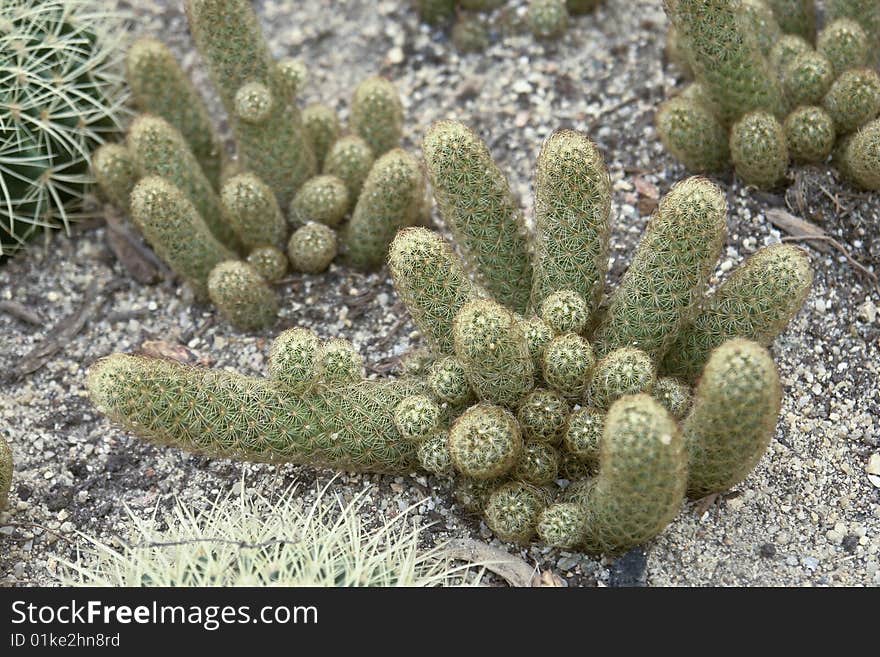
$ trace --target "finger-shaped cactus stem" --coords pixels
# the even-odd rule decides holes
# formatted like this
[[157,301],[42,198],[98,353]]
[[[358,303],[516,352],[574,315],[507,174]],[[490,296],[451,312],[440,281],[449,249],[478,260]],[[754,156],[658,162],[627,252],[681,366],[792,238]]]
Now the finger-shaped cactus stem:
[[275,196],[270,187],[252,173],[243,173],[229,178],[223,183],[220,196],[226,218],[239,240],[249,251],[259,247],[283,245],[287,232],[287,227]]
[[596,363],[596,358],[591,344],[577,334],[570,333],[557,336],[550,341],[545,348],[542,361],[542,371],[545,382],[552,389],[569,399],[578,400],[583,398],[588,386],[591,374]]
[[805,52],[812,50],[812,45],[802,37],[794,34],[786,34],[781,37],[772,48],[769,57],[769,61],[772,67],[777,73],[777,77],[782,84],[784,69],[799,55]]
[[470,386],[465,368],[462,364],[453,357],[444,357],[432,364],[428,376],[428,380],[431,391],[438,399],[454,407],[460,407],[470,402],[473,398],[473,392]]
[[861,188],[872,191],[880,190],[880,119],[876,119],[865,126],[845,141],[841,148],[840,163],[840,168],[846,178],[850,179]]
[[688,456],[688,495],[698,497],[725,491],[743,480],[751,472],[766,450],[773,436],[780,410],[781,390],[777,369],[767,349],[752,341],[736,339],[726,342],[712,352],[697,387],[693,408],[682,425]]
[[324,161],[330,147],[337,139],[340,129],[339,119],[335,111],[331,107],[318,103],[307,106],[301,114],[307,140],[315,156],[318,170],[323,167]]
[[815,35],[816,27],[816,5],[815,0],[763,0],[771,9],[782,31],[787,34],[794,34],[811,41]]
[[223,149],[222,144],[212,125],[210,115],[204,102],[170,50],[159,40],[149,37],[140,37],[129,49],[126,60],[126,78],[136,105],[141,111],[162,117],[178,130],[187,142],[205,174],[214,187],[218,188],[223,159]]
[[662,200],[650,221],[627,271],[611,298],[607,312],[593,337],[597,353],[602,356],[622,346],[635,346],[656,360],[672,342],[681,326],[688,320],[703,292],[720,254],[726,232],[727,205],[724,193],[706,178],[692,177],[676,184]]
[[374,160],[374,155],[367,142],[357,135],[349,135],[336,140],[329,149],[324,162],[323,173],[335,176],[344,182],[349,192],[350,207],[359,198],[363,184],[371,170]]
[[140,176],[137,165],[128,149],[122,144],[106,143],[96,149],[92,154],[92,172],[99,187],[104,196],[119,209],[128,211],[131,193]]
[[392,149],[398,147],[402,136],[403,108],[398,92],[394,84],[385,78],[374,76],[363,81],[356,89],[352,100],[349,121],[352,130],[366,141],[377,158]]
[[268,364],[270,378],[282,388],[296,394],[308,394],[319,384],[321,377],[320,357],[321,353],[321,341],[313,331],[300,328],[292,328],[283,332],[275,338],[270,349]]
[[248,263],[236,260],[220,262],[210,273],[207,284],[209,298],[227,320],[236,328],[243,331],[256,331],[272,325],[277,317],[278,307],[277,296],[255,269]]
[[449,432],[448,445],[452,460],[456,470],[463,475],[475,479],[492,479],[506,474],[515,466],[523,449],[523,440],[519,425],[513,415],[507,409],[490,404],[478,404],[471,407],[456,419]]
[[668,151],[691,171],[703,173],[722,171],[731,165],[727,131],[717,118],[702,104],[684,96],[678,96],[661,104],[656,115],[656,123],[658,135]]
[[817,50],[826,57],[833,67],[836,76],[840,75],[847,70],[854,68],[860,68],[867,65],[870,49],[868,36],[864,29],[854,20],[846,18],[840,18],[830,23],[818,34],[816,46]]
[[389,249],[388,262],[395,289],[412,317],[414,322],[430,345],[440,353],[451,354],[454,348],[453,337],[453,322],[457,314],[464,305],[477,297],[477,291],[451,247],[438,233],[418,227],[401,230],[394,238]]
[[542,364],[544,352],[546,347],[554,337],[554,330],[542,319],[538,317],[533,317],[521,322],[521,326],[527,341],[530,354],[536,366],[540,369]]
[[277,61],[275,65],[275,76],[287,102],[293,102],[302,91],[308,82],[309,74],[308,70],[305,64],[302,60],[291,57],[286,57]]
[[877,49],[880,44],[880,5],[874,0],[830,0],[826,3],[826,20],[831,21],[841,18],[849,18],[859,23],[864,29],[872,41],[871,45],[873,49],[875,62],[877,57]]
[[727,281],[702,303],[699,311],[681,331],[659,367],[662,373],[693,382],[700,374],[712,350],[727,340],[736,337],[747,338],[767,347],[781,333],[803,304],[809,292],[813,277],[807,254],[804,250],[789,244],[778,244],[761,249],[734,271]]
[[758,45],[763,55],[767,55],[776,41],[782,35],[782,31],[772,9],[767,5],[765,0],[740,0],[743,13],[748,24],[757,38]]
[[731,155],[737,176],[745,183],[763,189],[773,189],[787,174],[789,156],[783,127],[771,113],[759,111],[746,114],[731,128],[730,141]]
[[295,195],[289,209],[289,223],[293,226],[299,227],[311,221],[334,227],[340,224],[346,215],[350,203],[348,189],[344,181],[333,175],[321,175],[308,179]]
[[595,408],[606,409],[615,401],[621,397],[641,393],[650,393],[656,380],[655,367],[651,359],[644,351],[631,347],[622,347],[611,352],[598,361],[592,375],[590,389],[590,401]]
[[3,437],[0,437],[0,512],[6,507],[13,474],[13,459],[11,449]]
[[130,209],[133,220],[147,241],[165,263],[178,275],[191,285],[198,295],[206,297],[208,276],[213,268],[222,261],[235,259],[235,254],[220,243],[205,223],[193,204],[187,196],[164,178],[149,176],[141,180],[132,191]]
[[331,228],[321,223],[309,223],[295,230],[288,243],[287,251],[291,266],[296,271],[313,274],[325,271],[330,265],[338,253],[338,242],[336,232]]
[[690,409],[693,401],[693,391],[687,383],[673,377],[658,377],[655,382],[651,391],[651,396],[667,409],[676,420],[682,420]]
[[584,134],[562,129],[552,134],[544,144],[538,159],[535,176],[535,209],[534,276],[531,303],[537,308],[549,294],[566,288],[581,295],[592,313],[602,293],[608,262],[608,245],[610,230],[611,183],[607,167],[599,150]]
[[417,381],[367,381],[340,387],[318,387],[311,395],[290,395],[270,380],[246,377],[233,372],[192,367],[171,361],[118,354],[99,361],[89,370],[88,387],[92,401],[101,411],[133,433],[153,443],[224,458],[319,465],[343,470],[405,474],[417,467],[415,446],[401,438],[394,425],[393,411],[404,397],[423,392]]
[[684,498],[687,482],[687,453],[682,435],[675,421],[663,407],[649,396],[642,394],[621,398],[613,404],[607,416],[600,450],[600,469],[584,507],[587,515],[585,548],[594,553],[615,554],[646,542],[661,532],[678,512]]
[[783,88],[786,102],[792,107],[815,104],[821,101],[833,82],[835,77],[834,69],[830,61],[822,54],[813,50],[809,50],[796,56],[793,61],[786,66],[783,73]]
[[464,367],[472,388],[479,399],[507,406],[513,406],[533,388],[535,370],[524,334],[515,316],[501,305],[489,300],[475,300],[464,305],[455,318],[453,327],[455,354],[458,360]]
[[458,476],[454,494],[456,499],[469,513],[482,514],[487,506],[490,497],[494,490],[498,488],[502,481],[498,479],[486,480],[478,480]]
[[360,269],[378,269],[385,262],[389,245],[400,229],[413,226],[418,222],[425,193],[425,183],[421,169],[416,159],[401,149],[395,148],[381,156],[373,165],[366,179],[350,220],[344,229],[342,239],[346,249],[346,257],[351,264]]
[[270,246],[256,248],[247,255],[247,261],[259,274],[267,283],[275,283],[281,280],[287,272],[288,264],[287,256],[280,249]]
[[339,338],[335,338],[323,342],[318,354],[318,364],[322,383],[329,386],[336,387],[356,383],[364,379],[364,362],[363,358],[349,341]]
[[540,307],[541,319],[552,329],[555,334],[568,333],[582,333],[588,321],[590,314],[587,304],[581,295],[570,290],[561,290],[552,293],[545,297]]
[[428,174],[440,212],[462,250],[468,265],[476,271],[478,279],[498,301],[517,312],[523,313],[528,305],[532,283],[532,271],[522,213],[512,195],[506,179],[492,159],[485,143],[464,124],[453,121],[438,121],[429,128],[422,144]]
[[525,544],[534,536],[540,516],[548,503],[548,497],[542,489],[536,486],[522,482],[510,482],[499,487],[492,492],[485,504],[485,515],[487,524],[500,540],[514,543]]

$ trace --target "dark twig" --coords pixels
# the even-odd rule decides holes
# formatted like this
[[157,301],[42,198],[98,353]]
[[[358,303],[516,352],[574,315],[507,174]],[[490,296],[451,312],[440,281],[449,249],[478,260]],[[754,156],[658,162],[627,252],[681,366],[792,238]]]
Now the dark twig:
[[34,312],[18,302],[5,300],[0,302],[0,311],[4,312],[20,320],[33,325],[41,325],[43,322],[42,318]]

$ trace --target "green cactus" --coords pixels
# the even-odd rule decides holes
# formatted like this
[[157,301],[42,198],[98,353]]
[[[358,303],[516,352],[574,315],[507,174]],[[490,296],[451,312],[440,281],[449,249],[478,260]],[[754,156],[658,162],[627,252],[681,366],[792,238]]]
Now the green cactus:
[[426,471],[438,476],[445,476],[452,475],[454,471],[452,460],[448,445],[448,434],[442,432],[434,435],[419,443],[417,447],[417,455],[419,463]]
[[569,290],[560,290],[545,297],[540,307],[541,318],[551,329],[555,334],[568,333],[582,333],[591,314],[583,297],[576,292]]
[[323,224],[330,227],[336,227],[343,221],[348,210],[350,202],[348,188],[343,180],[335,176],[325,174],[311,178],[304,183],[292,200],[289,210],[289,223],[293,226],[301,226],[311,221]]
[[569,333],[557,336],[550,341],[545,348],[542,361],[543,377],[548,386],[565,397],[577,400],[583,397],[587,389],[590,376],[596,363],[596,359],[591,344],[579,335]]
[[251,331],[260,330],[272,325],[277,317],[278,307],[277,297],[254,267],[245,262],[234,260],[220,262],[210,273],[207,284],[209,298],[227,320],[236,328],[243,331]]
[[880,74],[869,68],[859,68],[846,71],[835,80],[824,99],[823,105],[833,120],[838,134],[847,134],[855,131],[875,118],[880,114]]
[[535,533],[540,516],[548,502],[546,494],[538,487],[522,482],[510,482],[499,487],[492,492],[485,504],[485,513],[487,525],[500,540],[518,543],[527,543]]
[[677,420],[683,419],[690,409],[693,401],[693,392],[690,386],[682,380],[667,376],[657,378],[651,391],[651,396],[656,400]]
[[253,267],[264,280],[269,283],[275,283],[281,280],[287,272],[288,264],[288,260],[285,254],[278,248],[270,246],[256,248],[247,255],[247,263]]
[[321,376],[320,358],[322,342],[313,331],[294,327],[283,332],[272,342],[268,363],[269,377],[281,388],[297,395],[310,394],[320,382]]
[[564,34],[568,26],[569,16],[565,0],[530,0],[527,13],[527,20],[529,28],[534,36],[539,39],[553,39],[558,38]]
[[809,292],[813,276],[806,253],[800,248],[785,243],[762,248],[734,271],[727,281],[702,303],[699,310],[688,324],[684,326],[659,367],[661,373],[694,382],[705,365],[710,352],[727,340],[737,337],[753,340],[767,347],[784,329],[803,304]]
[[482,514],[487,506],[490,497],[494,490],[499,487],[500,480],[495,479],[491,480],[476,480],[463,477],[458,477],[456,486],[454,490],[454,495],[456,499],[467,511],[477,514]]
[[822,107],[808,106],[796,108],[787,118],[783,125],[787,148],[793,160],[797,162],[816,163],[824,161],[832,151],[835,142],[836,134],[831,116]]
[[552,484],[558,477],[560,459],[558,450],[545,442],[537,441],[527,441],[524,445],[523,450],[513,470],[513,476],[518,480],[540,486]]
[[249,250],[267,246],[277,247],[283,244],[287,234],[287,227],[276,198],[269,186],[251,173],[243,173],[231,177],[225,180],[221,188],[220,197],[224,215],[239,241]]
[[348,262],[357,268],[369,270],[380,268],[385,261],[389,246],[399,229],[413,226],[417,223],[422,206],[425,192],[423,175],[416,159],[401,149],[394,148],[377,159],[365,181],[351,218],[344,228],[342,236]]
[[517,418],[525,439],[530,441],[556,444],[560,442],[564,430],[566,426],[569,412],[569,406],[562,396],[552,391],[543,389],[536,389],[523,398],[518,407]]
[[872,191],[880,191],[880,119],[876,119],[863,127],[843,144],[841,150],[841,169],[846,177],[850,179],[861,188]]
[[308,82],[309,75],[307,67],[303,61],[292,57],[286,57],[276,61],[274,69],[274,74],[277,78],[278,82],[287,101],[292,102],[297,98]]
[[525,335],[531,357],[536,366],[540,367],[543,361],[544,352],[546,347],[554,337],[554,331],[548,324],[538,317],[533,317],[521,322],[521,327]]
[[432,364],[428,378],[430,389],[438,399],[453,406],[463,406],[472,400],[473,392],[468,381],[466,371],[463,365],[453,357],[445,357]]
[[683,423],[684,440],[688,455],[688,495],[698,497],[725,491],[740,482],[750,473],[766,450],[773,436],[781,405],[781,388],[775,364],[765,348],[751,340],[735,339],[724,343],[712,352],[697,386],[693,408]]
[[553,547],[568,549],[574,548],[583,543],[586,533],[586,514],[583,507],[575,502],[562,502],[552,504],[544,509],[539,518],[536,529],[539,537],[547,544]]
[[106,143],[97,148],[92,154],[92,170],[95,180],[105,197],[112,203],[122,210],[128,210],[130,195],[139,178],[137,166],[127,148],[121,144]]
[[208,276],[213,268],[222,261],[235,259],[235,254],[218,241],[187,196],[166,179],[153,176],[148,176],[141,179],[132,191],[130,205],[132,219],[146,239],[162,260],[178,275],[189,283],[198,296],[206,297]]
[[756,111],[745,115],[732,127],[730,137],[730,151],[737,176],[745,183],[763,189],[771,189],[781,182],[787,173],[789,156],[783,127],[771,113]]
[[126,78],[139,111],[161,117],[178,130],[188,144],[212,186],[218,188],[223,159],[223,146],[212,125],[209,113],[201,97],[183,71],[171,51],[160,41],[150,37],[141,37],[129,48],[126,58]]
[[531,303],[536,308],[553,292],[566,289],[579,294],[587,304],[586,313],[593,313],[602,294],[608,259],[610,225],[611,185],[609,173],[601,154],[596,147],[585,135],[569,130],[561,130],[553,133],[545,142],[537,161],[535,177],[535,208],[534,273]]
[[697,172],[716,172],[726,170],[730,164],[730,154],[727,131],[719,121],[704,105],[681,95],[664,102],[659,106],[655,120],[659,137],[668,151],[690,170]]
[[777,72],[777,76],[782,82],[782,74],[786,67],[799,55],[812,50],[811,44],[802,37],[794,34],[786,34],[781,37],[772,48],[769,57],[770,66]]
[[797,35],[812,42],[816,29],[816,12],[814,0],[763,0],[771,9],[783,33]]
[[773,46],[782,34],[782,30],[771,8],[766,4],[765,0],[742,0],[742,10],[754,33],[757,37],[758,45],[764,56],[768,55]]
[[301,114],[307,140],[311,149],[315,156],[318,170],[322,169],[327,154],[330,148],[336,141],[339,135],[340,127],[338,116],[332,108],[319,103],[315,103],[305,108]]
[[598,361],[592,375],[590,386],[590,400],[593,407],[606,410],[615,401],[623,396],[651,392],[656,378],[655,367],[650,357],[644,351],[631,347],[622,347],[611,352]]
[[726,231],[727,202],[722,191],[707,179],[694,177],[676,184],[661,201],[640,242],[631,264],[617,288],[611,296],[608,309],[593,338],[593,344],[601,357],[622,346],[635,346],[654,358],[662,354],[669,346],[699,300],[720,254]]
[[667,35],[665,47],[665,53],[669,62],[676,66],[686,79],[693,79],[693,72],[690,66],[688,59],[687,49],[684,45],[680,36],[674,26],[670,25],[667,31]]
[[395,426],[403,439],[417,443],[422,442],[436,433],[440,426],[441,408],[425,395],[415,395],[404,399],[399,403],[394,412],[394,418]]
[[318,353],[318,364],[321,382],[332,387],[337,387],[356,383],[364,379],[364,363],[363,358],[349,341],[337,337],[323,342]]
[[869,46],[869,41],[867,33],[856,21],[846,18],[841,18],[830,23],[822,29],[817,38],[816,46],[818,51],[826,57],[832,66],[836,77],[840,75],[847,70],[854,68],[862,68],[868,64]]
[[360,136],[350,135],[338,139],[330,148],[324,161],[323,174],[332,175],[344,181],[348,190],[351,207],[360,195],[362,187],[372,167],[374,160],[374,155],[368,144]]
[[600,467],[595,483],[582,507],[586,511],[585,546],[588,551],[609,554],[619,553],[649,540],[661,532],[678,512],[683,501],[687,484],[688,455],[680,429],[666,410],[649,396],[641,394],[621,398],[613,404],[607,415],[600,450]]
[[458,472],[467,477],[484,480],[499,477],[510,471],[517,462],[523,449],[523,441],[520,428],[514,416],[507,410],[499,406],[483,403],[471,407],[456,419],[449,432],[448,445],[453,464]]
[[498,303],[488,300],[474,300],[465,304],[456,316],[453,325],[453,339],[456,357],[465,369],[471,387],[480,400],[513,407],[534,385],[534,366],[525,337],[517,320],[512,313]]
[[872,40],[871,46],[874,50],[874,61],[877,59],[876,49],[880,44],[880,5],[873,0],[827,0],[826,5],[826,14],[829,21],[841,18],[849,18],[859,23]]
[[11,449],[3,437],[0,437],[0,512],[6,507],[8,500],[8,494],[10,490],[13,474],[13,458]]
[[783,73],[783,87],[786,102],[793,107],[805,105],[811,105],[821,102],[834,80],[834,69],[831,63],[825,56],[818,52],[811,50],[796,56],[791,63],[786,66]]
[[338,242],[336,232],[324,224],[316,223],[308,223],[293,232],[287,246],[287,253],[292,268],[297,271],[314,274],[325,271],[330,265],[338,253]]
[[594,467],[598,463],[601,438],[604,430],[605,418],[605,412],[589,407],[583,407],[570,414],[563,439],[564,446],[568,452],[584,463]]
[[366,141],[375,157],[379,157],[399,145],[402,136],[403,108],[397,90],[392,82],[382,77],[375,76],[365,79],[356,89],[351,102],[349,124],[353,131]]
[[456,316],[464,305],[477,297],[477,290],[449,245],[436,233],[420,227],[403,229],[396,235],[389,249],[388,262],[395,289],[418,327],[430,346],[441,353],[452,353],[454,348],[453,335],[453,323]]
[[529,303],[532,276],[522,212],[514,200],[505,178],[491,157],[485,143],[465,125],[454,121],[438,121],[430,127],[423,141],[423,150],[429,179],[442,216],[464,254],[467,264],[476,271],[478,279],[497,300],[517,312],[524,312]]

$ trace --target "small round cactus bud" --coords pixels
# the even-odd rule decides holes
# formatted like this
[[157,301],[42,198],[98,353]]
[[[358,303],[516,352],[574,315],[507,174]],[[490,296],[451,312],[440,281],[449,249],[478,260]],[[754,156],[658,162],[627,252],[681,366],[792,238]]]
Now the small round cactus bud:
[[582,506],[574,502],[563,502],[550,505],[540,515],[537,526],[537,534],[546,544],[552,547],[571,549],[583,542],[586,528],[586,516]]
[[219,263],[211,272],[208,278],[208,294],[210,298],[227,320],[237,328],[244,331],[259,330],[271,325],[276,320],[278,309],[278,302],[275,294],[255,269],[245,262],[232,260]]
[[568,27],[569,15],[566,7],[565,0],[531,0],[527,12],[527,21],[532,34],[539,39],[550,39],[557,38],[563,35]]
[[558,476],[560,458],[558,450],[545,442],[532,442],[526,443],[512,474],[516,479],[537,485],[546,485],[555,481]]
[[825,28],[821,30],[817,38],[817,50],[829,60],[836,76],[841,75],[844,71],[865,66],[868,62],[870,48],[868,35],[858,22],[848,18],[842,18],[829,23]]
[[460,52],[465,53],[481,52],[487,48],[490,42],[488,30],[484,21],[478,16],[463,13],[459,17],[453,27],[451,34],[451,40],[456,49]]
[[569,333],[581,333],[584,329],[589,318],[588,308],[584,299],[578,293],[568,290],[560,290],[549,295],[542,302],[540,312],[541,318],[556,334]]
[[435,362],[431,367],[428,379],[431,390],[439,399],[453,406],[461,406],[472,400],[473,394],[463,365],[453,357],[446,357]]
[[4,439],[0,436],[0,512],[4,509],[7,503],[13,472],[13,461],[11,449]]
[[281,246],[287,234],[287,227],[273,191],[267,184],[251,173],[242,173],[228,178],[223,182],[221,190],[221,200],[227,220],[238,238],[247,249],[253,249],[265,246]]
[[301,226],[311,221],[333,227],[337,226],[344,218],[349,206],[348,190],[343,180],[335,176],[329,175],[319,175],[306,181],[296,194],[290,206],[289,213],[289,223],[293,226]]
[[342,385],[359,382],[364,378],[364,363],[363,358],[349,341],[339,338],[333,338],[322,343],[319,354],[319,363],[322,383],[333,385]]
[[771,189],[781,181],[787,172],[788,164],[788,153],[783,129],[778,120],[771,114],[761,111],[755,111],[745,115],[732,127],[730,138],[730,151],[737,175],[747,184],[764,189]]
[[568,423],[563,439],[566,450],[582,462],[588,465],[594,465],[598,464],[600,443],[604,427],[605,413],[592,408],[586,407],[575,411],[569,416]]
[[523,544],[528,542],[534,534],[538,520],[547,503],[547,496],[540,488],[521,482],[512,482],[503,485],[491,493],[486,504],[485,515],[487,524],[500,540]]
[[330,148],[325,159],[323,169],[324,174],[336,176],[345,183],[349,193],[349,205],[353,206],[360,194],[363,184],[367,177],[374,161],[374,155],[370,147],[364,139],[356,135],[349,135],[336,140]]
[[554,336],[553,330],[545,321],[538,317],[533,317],[521,322],[521,326],[527,342],[530,355],[534,363],[539,366],[542,361],[545,349]]
[[321,169],[330,147],[336,141],[340,131],[340,125],[337,113],[331,108],[318,102],[305,108],[301,114],[307,140],[315,155],[318,168]]
[[521,401],[518,409],[517,418],[526,439],[541,442],[555,444],[559,442],[567,420],[569,409],[568,403],[558,394],[549,390],[538,389],[531,392]]
[[327,269],[337,254],[337,236],[333,229],[319,223],[310,223],[297,229],[292,235],[288,244],[288,257],[294,270],[306,273],[320,273]]
[[272,113],[273,107],[273,99],[269,88],[258,82],[252,82],[242,86],[235,94],[235,115],[241,120],[253,124],[264,123]]
[[722,171],[730,165],[730,156],[727,131],[714,115],[702,104],[682,95],[664,102],[658,109],[655,120],[659,137],[668,151],[691,171],[698,172],[711,172]]
[[313,331],[300,328],[293,328],[285,331],[276,337],[271,346],[268,363],[269,377],[294,393],[305,393],[311,391],[320,378],[320,365],[319,358],[321,347],[321,341]]
[[589,378],[596,363],[594,352],[590,344],[580,336],[570,333],[555,337],[546,347],[543,358],[543,372],[545,381],[547,385],[565,397],[577,399],[582,398],[588,386]]
[[837,78],[824,98],[823,105],[833,120],[838,134],[846,134],[856,130],[876,117],[880,111],[880,74],[869,68],[859,68],[846,71]]
[[454,471],[451,457],[448,446],[448,436],[445,432],[441,432],[429,437],[420,443],[417,448],[417,456],[420,464],[426,471],[437,476],[443,476],[452,475]]
[[402,372],[406,376],[424,376],[429,374],[432,366],[436,360],[436,356],[432,353],[430,349],[422,348],[412,350],[401,357],[400,362]]
[[633,347],[622,347],[611,352],[598,361],[592,376],[590,391],[592,404],[599,409],[606,409],[620,397],[650,391],[654,383],[656,374],[653,362],[645,352]]
[[128,149],[122,144],[107,143],[102,145],[92,153],[92,172],[103,195],[117,207],[123,210],[127,210],[129,206],[130,195],[139,177],[137,166]]
[[779,71],[780,75],[794,60],[798,55],[812,50],[812,45],[801,36],[794,34],[785,34],[777,41],[771,50],[769,57],[770,63],[773,69]]
[[271,246],[256,248],[248,255],[247,261],[260,275],[265,280],[269,283],[275,283],[282,279],[287,272],[288,262],[287,258],[281,250]]
[[791,106],[810,105],[820,102],[830,87],[834,79],[834,70],[828,59],[823,55],[815,51],[811,50],[796,56],[792,62],[785,68],[783,75],[783,88],[787,101]]
[[833,121],[828,113],[820,107],[810,106],[802,106],[794,110],[786,119],[783,125],[787,146],[793,160],[797,162],[812,163],[818,163],[824,161],[832,151],[834,145],[836,134]]
[[376,158],[399,145],[402,135],[403,109],[398,92],[393,83],[383,77],[373,76],[363,81],[356,89],[352,100],[349,121],[351,128],[366,141]]
[[473,513],[482,513],[485,509],[491,494],[499,485],[500,481],[496,479],[486,480],[478,480],[466,478],[458,478],[456,486],[453,493],[457,501],[463,506],[466,511]]
[[308,81],[308,70],[305,63],[301,60],[291,57],[287,57],[280,60],[276,63],[276,74],[284,93],[288,94],[288,101],[292,101],[303,89]]
[[681,420],[690,409],[693,399],[693,393],[691,387],[685,382],[673,377],[658,377],[651,392],[652,397],[660,403],[677,420]]
[[845,141],[841,148],[840,167],[845,176],[861,188],[872,191],[880,190],[880,119],[876,119],[865,126]]
[[411,442],[419,442],[423,441],[436,432],[440,422],[441,411],[438,405],[422,394],[404,398],[397,406],[394,412],[394,423],[402,438]]
[[475,479],[492,479],[505,474],[511,470],[516,463],[523,448],[523,443],[520,428],[514,416],[508,411],[498,406],[487,404],[477,404],[458,417],[450,430],[449,439],[449,448],[456,470],[468,477]]

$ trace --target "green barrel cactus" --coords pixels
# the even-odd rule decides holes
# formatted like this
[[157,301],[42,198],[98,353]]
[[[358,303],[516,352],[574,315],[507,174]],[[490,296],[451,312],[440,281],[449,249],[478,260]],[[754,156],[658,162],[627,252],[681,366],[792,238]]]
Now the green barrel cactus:
[[693,401],[693,391],[687,383],[674,377],[665,376],[656,378],[650,395],[656,400],[677,420],[683,419],[690,409]]
[[763,189],[773,189],[787,174],[789,155],[783,127],[772,114],[756,110],[745,115],[732,127],[730,135],[730,151],[737,176],[745,183]]
[[537,441],[526,441],[523,450],[513,470],[513,477],[518,480],[539,486],[551,485],[558,477],[560,458],[558,450],[545,442]]
[[827,19],[832,20],[843,18],[849,18],[859,23],[864,29],[872,41],[871,47],[875,49],[874,60],[877,59],[876,49],[880,43],[880,6],[873,0],[828,0],[826,8]]
[[536,529],[538,535],[544,542],[553,547],[568,549],[575,548],[584,542],[586,535],[586,514],[582,505],[575,502],[557,502],[546,507],[539,517]]
[[565,397],[576,400],[583,398],[588,388],[590,376],[596,363],[596,358],[592,345],[582,337],[572,332],[554,337],[545,347],[542,359],[542,371],[544,379],[548,386]]
[[404,439],[419,443],[434,435],[440,427],[441,413],[440,407],[425,395],[414,395],[401,401],[396,408],[394,414],[395,427]]
[[441,401],[456,407],[462,406],[470,402],[473,398],[473,392],[469,383],[465,367],[453,357],[446,357],[433,362],[428,375],[428,382],[432,393]]
[[564,448],[579,460],[591,466],[598,464],[601,439],[604,429],[606,412],[588,407],[583,407],[573,412],[569,417],[563,440]]
[[430,437],[417,445],[417,458],[422,468],[428,472],[437,476],[449,476],[453,474],[454,470],[451,456],[448,444],[448,434],[441,432]]
[[757,37],[758,45],[763,55],[768,55],[773,46],[782,34],[782,30],[775,16],[772,8],[763,0],[741,0],[742,10],[746,19]]
[[243,261],[231,260],[220,263],[210,271],[207,283],[208,296],[224,317],[236,328],[243,331],[253,331],[262,329],[271,325],[277,317],[278,305],[277,297],[255,268]]
[[339,338],[335,338],[323,342],[318,354],[318,366],[322,382],[331,386],[337,386],[355,383],[364,379],[364,360],[349,341]]

